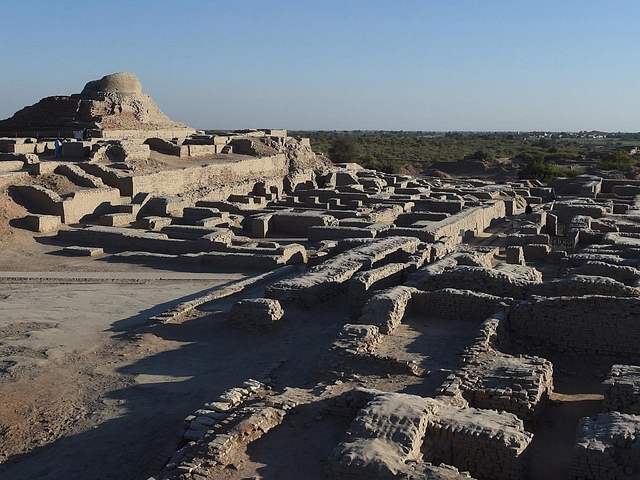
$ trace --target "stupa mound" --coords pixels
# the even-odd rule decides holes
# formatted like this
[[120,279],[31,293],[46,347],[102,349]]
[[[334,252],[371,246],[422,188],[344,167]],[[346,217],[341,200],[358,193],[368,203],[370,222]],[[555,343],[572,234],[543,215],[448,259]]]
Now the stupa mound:
[[105,76],[101,79],[99,85],[100,87],[100,91],[112,93],[137,94],[142,94],[142,86],[137,76],[131,73],[123,72]]
[[155,136],[164,134],[164,136],[185,136],[196,131],[182,123],[171,121],[159,108],[150,96],[143,93],[141,82],[135,74],[121,71],[87,83],[81,93],[68,96],[54,96],[45,98],[36,104],[22,109],[8,119],[0,121],[0,136],[73,136],[73,132],[82,131],[94,137],[109,138],[127,136],[146,136],[146,132],[153,132]]

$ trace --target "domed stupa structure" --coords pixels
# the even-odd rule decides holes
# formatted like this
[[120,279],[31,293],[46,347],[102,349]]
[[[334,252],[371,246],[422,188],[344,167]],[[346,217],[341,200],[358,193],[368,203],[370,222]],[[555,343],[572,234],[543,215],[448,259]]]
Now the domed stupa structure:
[[186,136],[196,131],[182,123],[172,121],[162,112],[149,95],[142,93],[142,85],[137,76],[127,72],[120,72],[104,76],[98,80],[89,81],[80,93],[67,96],[54,96],[45,98],[36,104],[22,109],[8,119],[0,121],[0,136],[60,136],[71,137],[73,132],[82,131],[95,138],[112,138],[153,136],[176,137]]
[[142,94],[142,86],[137,76],[131,73],[125,72],[120,72],[103,77],[99,82],[99,91],[112,93],[131,94]]

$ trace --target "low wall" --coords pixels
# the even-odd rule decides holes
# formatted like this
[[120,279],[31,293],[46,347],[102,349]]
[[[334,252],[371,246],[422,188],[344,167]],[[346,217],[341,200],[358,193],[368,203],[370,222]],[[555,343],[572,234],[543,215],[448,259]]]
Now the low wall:
[[580,420],[576,434],[576,442],[572,450],[569,476],[569,480],[600,479],[637,479],[640,472],[640,456],[638,455],[637,440],[640,433],[640,417],[616,412],[599,414],[596,418],[587,417]]
[[337,224],[336,219],[331,215],[327,215],[320,212],[302,212],[287,211],[283,212],[278,212],[271,214],[268,220],[268,231],[274,233],[307,238],[309,228],[316,226],[328,226]]
[[78,164],[78,166],[88,173],[101,179],[108,186],[119,189],[122,196],[127,196],[134,197],[133,192],[132,177],[118,170],[99,164],[88,162],[83,162]]
[[640,367],[635,365],[621,365],[613,365],[607,379],[603,382],[604,392],[604,398],[602,407],[605,412],[615,411],[628,414],[636,415],[640,415]]
[[203,251],[204,245],[199,242],[187,240],[169,239],[166,235],[127,228],[107,227],[99,227],[95,226],[82,229],[64,230],[59,231],[57,237],[62,240],[82,245],[92,246],[109,247],[127,251],[141,251],[157,253],[177,254],[188,253],[197,253]]
[[61,163],[55,168],[54,173],[56,173],[65,176],[70,179],[74,183],[83,187],[98,188],[102,188],[106,186],[99,177],[89,174],[77,165],[69,163]]
[[533,438],[532,434],[524,430],[523,422],[514,415],[503,411],[487,410],[467,407],[460,408],[442,405],[435,416],[428,423],[423,448],[426,453],[424,459],[435,464],[443,463],[454,466],[463,471],[467,471],[477,480],[523,480],[527,478],[530,470],[528,447]]
[[308,229],[308,240],[312,242],[318,242],[324,240],[334,240],[348,238],[375,238],[378,231],[374,228],[365,228],[345,226],[313,226]]
[[525,298],[530,287],[542,281],[542,275],[533,268],[519,265],[508,265],[502,269],[498,269],[475,266],[457,266],[432,275],[425,276],[419,287],[425,290],[435,290],[447,288],[467,289],[487,293],[491,295],[521,299]]
[[34,203],[38,212],[36,213],[41,213],[63,217],[62,199],[57,193],[44,187],[33,185],[15,185],[12,188],[25,198],[29,202]]
[[284,280],[267,287],[266,292],[267,297],[299,304],[305,306],[311,306],[344,293],[347,289],[347,282],[356,272],[376,267],[386,263],[406,261],[408,255],[415,252],[419,243],[415,238],[401,237],[391,237],[370,242],[340,254],[319,265],[309,268],[306,273],[296,278]]
[[373,291],[395,286],[401,284],[405,275],[406,264],[402,263],[391,263],[368,271],[356,273],[349,281],[348,289],[349,293],[348,304],[349,315],[351,319],[356,319],[360,317],[364,306],[367,302]]
[[[364,391],[374,397],[358,413],[343,440],[334,450],[327,461],[325,477],[339,479],[443,478],[452,479],[465,478],[457,469],[469,472],[475,478],[480,480],[491,479],[519,480],[525,478],[528,467],[527,449],[532,439],[532,435],[524,431],[522,422],[512,414],[487,410],[453,407],[437,400],[404,394]],[[433,464],[439,464],[444,470],[432,470]]]
[[110,212],[112,206],[121,203],[120,193],[118,189],[105,187],[77,191],[64,198],[62,204],[62,223],[69,224],[77,223],[89,216]]
[[640,289],[626,285],[613,279],[607,277],[579,275],[573,275],[573,276],[533,285],[528,290],[530,295],[554,297],[559,295],[568,296],[600,295],[618,297],[636,297],[640,296]]
[[640,343],[640,298],[616,297],[591,295],[576,297],[534,297],[530,300],[521,302],[513,307],[508,316],[508,329],[513,339],[522,341],[526,344],[549,346],[557,350],[577,353],[614,355],[637,354]]
[[411,307],[412,296],[417,290],[411,287],[399,286],[395,286],[381,291],[373,295],[362,309],[362,314],[359,320],[360,324],[370,324],[378,327],[380,332],[386,334],[390,334],[400,325],[405,314]]
[[430,292],[426,292],[415,290],[412,295],[412,304],[414,312],[437,318],[476,321],[480,322],[489,317],[499,309],[501,304],[505,300],[512,300],[487,294],[474,292],[469,290],[460,290],[449,288]]
[[548,360],[538,357],[526,355],[512,356],[499,351],[495,346],[500,343],[507,312],[499,312],[483,322],[474,343],[462,353],[463,368],[450,375],[437,392],[447,396],[461,396],[468,401],[471,406],[484,409],[490,409],[512,413],[520,418],[528,429],[535,429],[539,415],[545,408],[549,394],[553,391],[553,366]]
[[430,241],[434,241],[445,236],[459,236],[461,231],[476,234],[483,231],[490,226],[493,221],[500,218],[504,218],[506,214],[505,205],[502,200],[487,201],[482,206],[472,207],[461,212],[453,215],[431,225],[427,229],[432,236]]
[[147,138],[144,143],[149,146],[151,150],[159,152],[168,155],[180,156],[180,146],[177,144],[167,140],[160,138]]

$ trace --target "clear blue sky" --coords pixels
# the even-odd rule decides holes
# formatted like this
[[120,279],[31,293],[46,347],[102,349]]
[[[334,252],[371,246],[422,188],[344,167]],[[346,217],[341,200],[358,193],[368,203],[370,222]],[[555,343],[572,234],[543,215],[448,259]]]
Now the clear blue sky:
[[197,128],[239,128],[437,130],[465,130],[640,131],[640,3],[636,0],[589,1],[463,0],[220,1],[112,0],[22,0],[2,3],[0,25],[0,119],[46,96],[78,93],[87,81],[120,71],[135,72],[147,92],[168,116]]

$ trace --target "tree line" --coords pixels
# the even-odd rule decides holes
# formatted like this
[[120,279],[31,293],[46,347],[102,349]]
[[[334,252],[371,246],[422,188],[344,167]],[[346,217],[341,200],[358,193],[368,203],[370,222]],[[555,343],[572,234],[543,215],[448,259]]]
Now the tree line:
[[357,162],[364,167],[396,174],[403,165],[410,165],[424,170],[436,162],[450,162],[466,160],[479,161],[490,163],[498,159],[522,158],[528,163],[520,174],[545,181],[556,176],[568,176],[585,172],[579,169],[569,169],[556,164],[561,160],[593,159],[595,168],[606,169],[629,168],[635,166],[636,160],[629,154],[630,146],[640,145],[640,133],[617,133],[591,132],[568,133],[526,132],[444,132],[368,131],[290,131],[291,135],[309,138],[314,151],[326,155],[335,163]]

